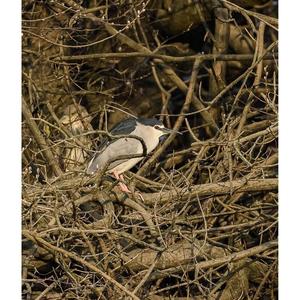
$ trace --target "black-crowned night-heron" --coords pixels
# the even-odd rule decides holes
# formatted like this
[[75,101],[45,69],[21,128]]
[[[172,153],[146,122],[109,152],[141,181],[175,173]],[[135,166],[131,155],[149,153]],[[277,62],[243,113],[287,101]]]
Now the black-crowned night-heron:
[[[115,125],[109,133],[113,136],[124,136],[119,138],[109,140],[108,137],[104,139],[95,155],[89,163],[87,169],[87,174],[92,174],[107,167],[107,172],[113,174],[117,180],[121,179],[120,186],[122,191],[126,192],[130,192],[124,182],[122,173],[129,170],[144,158],[143,153],[144,148],[142,143],[137,137],[141,138],[144,142],[144,146],[146,146],[146,153],[148,154],[154,150],[158,145],[162,137],[172,132],[173,130],[166,128],[161,121],[153,118],[152,119],[138,118],[129,118]],[[130,158],[117,160],[119,156],[125,156],[135,155],[141,155],[141,157]]]

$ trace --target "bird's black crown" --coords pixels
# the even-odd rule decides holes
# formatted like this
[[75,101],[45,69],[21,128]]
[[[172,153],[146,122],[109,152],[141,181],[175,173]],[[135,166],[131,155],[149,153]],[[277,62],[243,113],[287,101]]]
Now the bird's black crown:
[[148,126],[163,125],[162,121],[158,120],[154,118],[138,118],[137,121],[142,124]]

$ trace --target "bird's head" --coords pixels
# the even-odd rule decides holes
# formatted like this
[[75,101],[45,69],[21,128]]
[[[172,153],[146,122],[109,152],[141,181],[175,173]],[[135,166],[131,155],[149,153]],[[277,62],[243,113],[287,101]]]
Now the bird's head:
[[181,133],[177,131],[172,129],[166,128],[162,122],[163,121],[158,120],[153,118],[154,119],[139,119],[139,122],[143,124],[145,126],[152,129],[152,131],[160,140],[165,138],[168,135],[172,133],[176,133],[181,134]]

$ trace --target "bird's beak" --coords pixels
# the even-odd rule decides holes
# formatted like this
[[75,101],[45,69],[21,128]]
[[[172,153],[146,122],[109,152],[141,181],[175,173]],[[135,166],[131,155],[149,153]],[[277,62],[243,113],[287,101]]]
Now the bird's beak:
[[180,134],[183,134],[178,131],[172,129],[166,128],[165,127],[160,129],[164,134],[169,134],[174,133],[182,135]]

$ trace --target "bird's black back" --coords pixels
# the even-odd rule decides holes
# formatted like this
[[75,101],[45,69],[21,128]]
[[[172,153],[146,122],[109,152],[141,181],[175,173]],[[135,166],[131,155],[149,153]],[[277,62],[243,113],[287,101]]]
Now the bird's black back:
[[[123,135],[127,135],[134,131],[136,125],[137,119],[135,118],[128,118],[128,119],[120,121],[120,122],[114,125],[110,131],[110,134],[114,136]],[[112,142],[107,136],[102,139],[97,151],[101,151]]]
[[114,135],[127,135],[134,131],[137,124],[138,119],[134,118],[128,118],[128,119],[121,121],[114,126],[113,127],[110,131],[111,134]]
[[[134,131],[137,124],[137,122],[147,126],[162,125],[164,124],[161,121],[154,118],[134,118],[132,117],[121,121],[115,125],[113,127],[110,131],[110,134],[114,136],[123,135],[128,135]],[[107,146],[112,142],[108,137],[105,137],[101,142],[100,146],[98,147],[98,151],[100,151]]]

